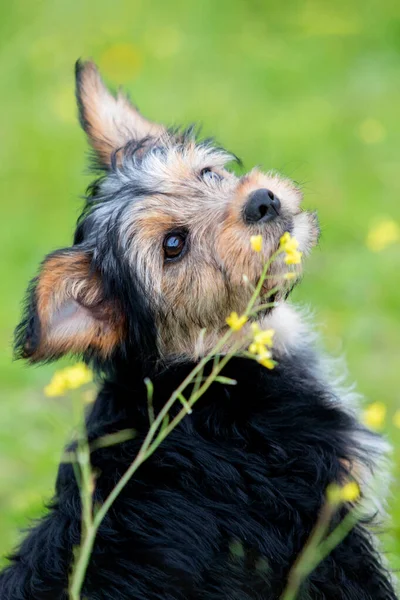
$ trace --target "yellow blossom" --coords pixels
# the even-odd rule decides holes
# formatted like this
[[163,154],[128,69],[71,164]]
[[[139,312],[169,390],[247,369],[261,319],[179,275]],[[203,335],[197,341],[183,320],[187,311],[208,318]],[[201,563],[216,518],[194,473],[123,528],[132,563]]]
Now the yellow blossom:
[[398,428],[400,428],[400,410],[397,410],[394,415],[393,418],[393,424]]
[[255,343],[271,347],[273,346],[273,339],[275,332],[273,329],[261,330],[256,322],[251,325],[251,329],[253,333]]
[[57,371],[53,376],[49,384],[44,388],[44,392],[46,396],[51,397],[59,396],[64,394],[66,390],[64,378],[61,371]]
[[359,499],[360,495],[360,489],[358,484],[354,481],[350,482],[349,482],[343,486],[342,491],[342,498],[344,501],[353,502]]
[[262,248],[262,244],[263,240],[262,235],[254,235],[250,237],[250,241],[252,249],[256,252],[261,252]]
[[252,342],[254,343],[251,343],[248,349],[251,354],[257,355],[263,353],[266,349],[265,345],[263,344]]
[[328,486],[326,491],[326,495],[328,500],[331,504],[339,504],[342,502],[355,502],[360,496],[360,489],[358,484],[354,481],[349,482],[343,486],[340,486],[334,483]]
[[272,354],[270,350],[273,345],[273,337],[275,332],[273,329],[261,330],[257,323],[251,324],[251,329],[254,337],[252,342],[249,346],[248,350],[260,364],[270,369],[274,369],[275,363],[272,358]]
[[301,262],[302,255],[303,253],[296,250],[292,250],[294,251],[287,252],[285,257],[284,259],[285,263],[289,265],[300,264]]
[[275,363],[272,359],[272,355],[270,351],[266,350],[265,351],[257,356],[257,361],[263,366],[269,369],[273,369],[275,365]]
[[363,416],[363,420],[366,426],[375,429],[381,429],[384,425],[387,410],[385,405],[381,402],[374,402],[367,407],[364,412]]
[[93,377],[92,371],[83,363],[77,363],[76,365],[57,371],[48,385],[44,389],[45,395],[51,397],[59,396],[70,390],[76,389],[92,381]]
[[239,331],[244,325],[246,323],[248,319],[245,315],[239,316],[236,312],[232,312],[229,317],[226,318],[226,322],[232,330],[237,331]]
[[299,244],[297,240],[291,236],[289,232],[285,232],[282,236],[280,240],[280,251],[285,252],[286,255],[284,259],[286,264],[290,265],[293,264],[299,264],[301,261],[302,253],[298,249]]
[[296,250],[298,249],[298,242],[296,238],[293,238],[289,232],[286,232],[281,236],[280,241],[280,248],[281,250],[286,252]]
[[378,252],[384,250],[387,246],[400,240],[400,226],[392,219],[386,219],[378,223],[375,227],[371,228],[367,236],[366,244],[369,249],[374,252]]

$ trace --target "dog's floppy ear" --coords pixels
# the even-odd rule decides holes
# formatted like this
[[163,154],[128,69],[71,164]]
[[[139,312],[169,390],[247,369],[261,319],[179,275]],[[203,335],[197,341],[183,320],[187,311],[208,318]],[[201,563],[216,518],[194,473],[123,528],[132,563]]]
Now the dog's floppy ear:
[[48,256],[41,265],[39,274],[32,282],[28,292],[27,303],[23,319],[16,329],[15,344],[16,356],[34,362],[53,359],[70,352],[79,354],[91,350],[106,358],[123,338],[124,320],[116,302],[105,298],[100,275],[91,268],[91,256],[75,247],[58,251]]
[[162,126],[151,122],[144,117],[140,113],[120,91],[115,97],[109,91],[102,80],[95,64],[90,61],[86,62],[76,61],[76,94],[81,124],[87,135],[89,141],[103,164],[109,167],[111,160],[111,155],[131,140],[139,141],[148,137],[160,137],[166,129]]

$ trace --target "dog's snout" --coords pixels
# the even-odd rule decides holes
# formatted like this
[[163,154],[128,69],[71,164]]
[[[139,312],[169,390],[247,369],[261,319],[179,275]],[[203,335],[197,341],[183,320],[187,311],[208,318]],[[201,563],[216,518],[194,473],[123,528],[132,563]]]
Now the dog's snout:
[[262,188],[251,193],[244,208],[244,219],[246,223],[251,224],[270,221],[277,217],[280,213],[281,203],[271,190]]

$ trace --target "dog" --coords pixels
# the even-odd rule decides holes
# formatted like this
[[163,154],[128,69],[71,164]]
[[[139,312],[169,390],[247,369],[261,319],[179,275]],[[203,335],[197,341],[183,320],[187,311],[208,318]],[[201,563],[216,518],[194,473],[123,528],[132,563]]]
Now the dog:
[[[131,428],[136,435],[118,444],[94,449],[90,459],[97,476],[93,500],[100,505],[134,460],[149,429],[147,377],[152,380],[154,412],[158,412],[189,373],[229,329],[225,318],[233,311],[244,313],[266,262],[274,255],[285,232],[297,240],[299,252],[306,256],[317,242],[319,231],[316,215],[302,209],[302,193],[294,183],[274,172],[264,173],[256,168],[241,177],[226,168],[236,157],[208,140],[199,140],[194,129],[169,129],[146,119],[120,91],[116,97],[107,90],[94,63],[77,61],[76,90],[80,119],[95,157],[96,180],[90,187],[72,246],[48,254],[28,290],[25,313],[16,331],[16,355],[33,363],[56,359],[69,353],[83,356],[103,381],[86,423],[89,442]],[[262,292],[273,300],[233,336],[245,350],[251,326],[274,331],[274,368],[267,368],[249,356],[233,356],[223,369],[224,380],[214,382],[185,417],[128,482],[101,523],[84,580],[82,598],[89,600],[279,600],[285,588],[290,572],[313,529],[329,484],[356,481],[361,488],[362,504],[371,496],[371,477],[382,467],[386,443],[359,422],[353,396],[331,378],[304,320],[287,301],[290,290],[301,278],[301,264],[282,290],[273,291],[277,281],[288,269],[281,255],[272,264]],[[49,513],[28,533],[0,577],[0,600],[66,600],[74,554],[81,541],[81,500],[72,464],[61,462]],[[298,600],[391,600],[397,598],[393,582],[378,550],[373,531],[377,511],[370,507],[342,542],[317,567],[300,586]],[[349,502],[340,505],[330,527],[337,525],[353,507]],[[249,240],[253,236],[263,236],[260,252],[252,251]],[[170,417],[180,409],[172,407]]]

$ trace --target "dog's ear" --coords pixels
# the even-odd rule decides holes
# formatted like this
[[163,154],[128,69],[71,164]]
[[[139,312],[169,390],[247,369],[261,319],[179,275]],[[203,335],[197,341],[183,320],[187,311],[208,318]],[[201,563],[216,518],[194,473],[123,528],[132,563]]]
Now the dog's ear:
[[93,62],[86,62],[76,61],[76,94],[81,124],[88,137],[90,143],[94,149],[103,165],[109,166],[111,161],[111,155],[131,140],[139,141],[149,137],[160,137],[166,129],[162,126],[151,122],[144,117],[140,113],[120,91],[115,97],[109,91],[102,80],[96,66]]
[[122,339],[124,330],[124,319],[115,301],[105,298],[100,275],[91,268],[91,256],[75,248],[58,251],[48,256],[42,264],[38,275],[32,282],[28,291],[27,302],[23,319],[16,329],[15,342],[16,357],[28,359],[32,362],[50,360],[70,352],[80,354],[88,351],[94,351],[104,358],[108,356]]

